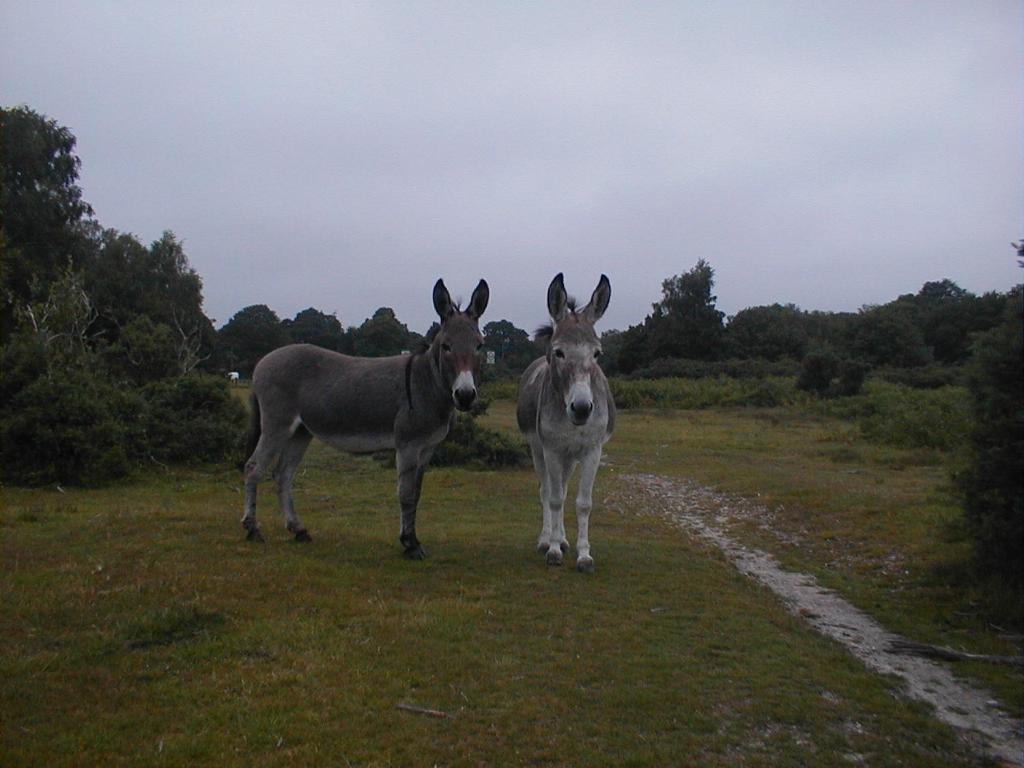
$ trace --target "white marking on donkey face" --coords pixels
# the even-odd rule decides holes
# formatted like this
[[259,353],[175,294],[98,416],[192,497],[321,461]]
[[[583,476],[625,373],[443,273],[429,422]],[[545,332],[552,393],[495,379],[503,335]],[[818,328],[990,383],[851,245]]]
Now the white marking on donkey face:
[[452,394],[455,405],[460,410],[467,410],[475,398],[477,392],[473,375],[472,370],[466,370],[459,373],[454,382],[452,388]]

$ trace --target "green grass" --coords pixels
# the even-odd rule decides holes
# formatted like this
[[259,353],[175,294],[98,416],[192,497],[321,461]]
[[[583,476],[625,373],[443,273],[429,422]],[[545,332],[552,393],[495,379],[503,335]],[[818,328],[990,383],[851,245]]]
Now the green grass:
[[[744,415],[711,411],[700,414],[626,414],[609,452],[616,466],[600,478],[591,534],[598,570],[591,576],[546,567],[533,546],[540,523],[532,471],[486,472],[436,468],[427,474],[418,527],[431,559],[412,563],[401,558],[393,471],[313,445],[297,483],[296,504],[315,540],[310,545],[295,544],[282,526],[270,482],[264,484],[260,517],[267,544],[243,541],[240,478],[228,469],[167,471],[98,491],[3,489],[0,530],[0,761],[4,765],[508,765],[846,765],[977,765],[956,737],[919,706],[895,698],[891,681],[871,674],[836,645],[812,633],[767,592],[735,572],[724,560],[660,521],[616,504],[616,472],[639,468],[718,482],[735,456],[759,457],[766,467],[738,478],[735,491],[752,491],[762,480],[769,504],[785,498],[795,467],[830,468],[843,477],[829,442],[817,444],[826,455],[813,460],[800,451],[770,450],[834,428],[823,422],[785,427],[783,436]],[[496,403],[485,422],[507,426],[513,416],[509,403]],[[730,433],[738,424],[760,426],[747,449]],[[448,712],[441,720],[398,710],[401,703]],[[939,472],[915,465],[902,472]]]
[[[1020,652],[1019,639],[1006,631],[1005,623],[985,610],[985,596],[974,591],[968,574],[970,545],[956,532],[961,513],[951,488],[950,473],[957,460],[955,455],[934,450],[882,446],[864,436],[856,423],[795,408],[772,409],[650,410],[627,413],[607,450],[613,469],[602,478],[607,483],[618,472],[651,472],[694,480],[718,489],[754,499],[769,510],[770,518],[738,524],[731,532],[744,542],[774,553],[786,567],[812,573],[893,630],[916,640],[982,653],[1012,655]],[[980,664],[956,664],[954,671],[995,691],[1019,718],[1024,711],[1024,676],[1017,670]],[[512,428],[510,403],[492,406],[491,424]]]

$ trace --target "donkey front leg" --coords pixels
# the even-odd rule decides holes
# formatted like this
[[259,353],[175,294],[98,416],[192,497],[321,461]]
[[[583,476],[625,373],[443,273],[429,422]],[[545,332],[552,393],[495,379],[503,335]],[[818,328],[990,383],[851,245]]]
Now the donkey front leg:
[[568,548],[568,541],[566,537],[564,523],[564,504],[567,491],[568,477],[573,464],[565,457],[553,452],[545,452],[544,459],[546,471],[546,519],[551,521],[546,558],[548,565],[558,566],[562,564],[563,554]]
[[581,465],[579,484],[576,499],[576,505],[578,528],[576,569],[581,572],[590,573],[594,571],[594,562],[590,554],[589,533],[589,519],[592,506],[592,492],[602,453],[602,448],[599,444],[594,450],[584,456]]
[[542,528],[537,541],[537,549],[540,554],[546,554],[548,550],[552,526],[550,512],[548,505],[548,487],[547,474],[545,465],[543,444],[537,434],[533,433],[530,439],[531,456],[540,485],[539,494],[542,513]]
[[422,487],[423,478],[430,456],[430,451],[424,456],[419,448],[399,448],[396,452],[396,461],[398,473],[398,492],[401,511],[401,527],[400,542],[404,549],[405,557],[415,560],[422,560],[426,558],[426,554],[417,537],[415,525],[417,509]]

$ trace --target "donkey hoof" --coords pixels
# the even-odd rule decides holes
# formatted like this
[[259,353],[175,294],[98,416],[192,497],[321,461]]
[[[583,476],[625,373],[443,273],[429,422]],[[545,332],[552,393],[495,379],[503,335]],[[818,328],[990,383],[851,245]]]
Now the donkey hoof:
[[592,573],[595,571],[595,567],[593,559],[589,557],[583,558],[582,557],[577,560],[576,566],[576,570],[581,573]]
[[568,552],[570,546],[567,540],[563,539],[560,543],[560,548],[563,554]]
[[297,542],[311,542],[312,538],[306,529],[301,529],[294,532],[294,540]]
[[537,546],[537,552],[542,555],[546,555],[549,549],[549,544],[547,539],[543,539],[538,541]]
[[563,561],[562,552],[558,549],[549,549],[546,558],[547,565],[552,566],[561,566]]
[[416,561],[426,560],[427,554],[420,544],[404,549],[404,556],[408,559]]
[[247,527],[246,540],[259,543],[265,543],[265,540],[259,528],[255,526]]

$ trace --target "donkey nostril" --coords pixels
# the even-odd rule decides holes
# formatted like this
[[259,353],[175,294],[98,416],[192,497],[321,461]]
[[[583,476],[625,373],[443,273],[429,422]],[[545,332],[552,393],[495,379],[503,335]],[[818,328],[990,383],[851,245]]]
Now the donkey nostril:
[[574,401],[571,406],[573,412],[578,415],[582,416],[585,415],[589,415],[593,408],[593,402],[576,402]]
[[472,403],[476,396],[476,389],[457,389],[455,392],[455,398],[458,404],[464,407],[468,406]]

